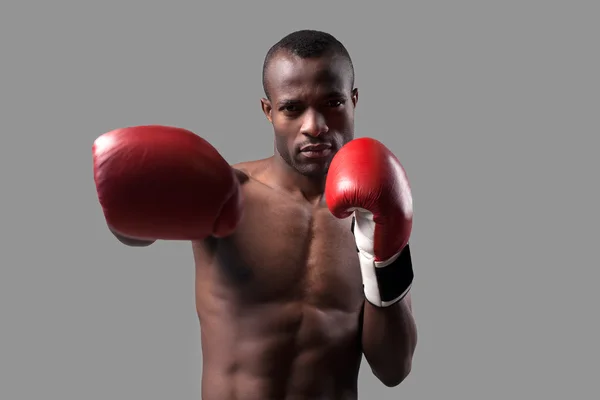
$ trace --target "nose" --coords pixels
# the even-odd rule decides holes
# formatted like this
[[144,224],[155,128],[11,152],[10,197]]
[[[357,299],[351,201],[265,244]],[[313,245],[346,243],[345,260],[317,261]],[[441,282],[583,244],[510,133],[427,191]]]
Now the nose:
[[301,133],[308,136],[317,137],[328,132],[329,129],[326,123],[324,116],[320,113],[314,110],[310,110],[305,113],[303,123],[301,129]]

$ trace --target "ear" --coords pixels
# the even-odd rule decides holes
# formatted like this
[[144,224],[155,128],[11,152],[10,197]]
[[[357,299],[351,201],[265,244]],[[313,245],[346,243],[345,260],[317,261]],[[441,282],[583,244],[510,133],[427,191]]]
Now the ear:
[[358,89],[356,88],[354,88],[352,92],[352,100],[354,107],[356,107],[358,100]]
[[271,124],[272,122],[272,106],[270,101],[266,98],[261,98],[261,107],[263,112],[269,121]]

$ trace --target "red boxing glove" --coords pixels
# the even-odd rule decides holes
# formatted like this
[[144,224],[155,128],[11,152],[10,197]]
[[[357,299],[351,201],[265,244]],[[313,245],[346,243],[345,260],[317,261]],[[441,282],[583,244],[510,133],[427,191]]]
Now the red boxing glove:
[[413,209],[411,189],[404,169],[393,153],[377,140],[369,138],[359,138],[349,142],[335,155],[329,168],[325,191],[326,201],[332,214],[338,218],[346,218],[354,214],[354,233],[359,256],[366,300],[376,306],[387,307],[401,300],[410,290],[414,278],[408,246],[408,242],[412,229]]
[[221,237],[232,233],[241,217],[242,201],[239,183],[233,170],[216,149],[203,139],[190,131],[180,128],[155,125],[124,128],[105,133],[96,139],[93,145],[93,170],[98,197],[108,225],[114,232],[130,238],[153,240],[199,240],[212,236]]

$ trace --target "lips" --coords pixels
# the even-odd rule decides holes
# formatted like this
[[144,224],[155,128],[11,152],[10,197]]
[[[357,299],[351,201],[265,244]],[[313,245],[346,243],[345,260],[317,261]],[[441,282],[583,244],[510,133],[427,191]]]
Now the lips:
[[320,144],[312,144],[304,146],[299,150],[302,152],[320,152],[331,148],[331,145],[326,143],[322,143]]
[[311,144],[303,146],[300,150],[300,154],[307,159],[318,160],[325,160],[330,156],[332,152],[331,148],[332,148],[331,144],[327,143],[321,143],[317,144]]

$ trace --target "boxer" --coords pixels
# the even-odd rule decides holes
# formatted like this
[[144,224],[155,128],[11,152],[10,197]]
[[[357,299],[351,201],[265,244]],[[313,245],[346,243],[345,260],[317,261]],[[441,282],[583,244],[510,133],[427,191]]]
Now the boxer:
[[220,153],[203,138],[183,128],[154,125],[117,129],[98,137],[93,146],[94,175],[99,201],[109,229],[123,244],[146,247],[159,240],[182,240],[191,242],[196,268],[196,306],[200,324],[203,356],[202,398],[206,400],[253,399],[356,399],[358,374],[363,354],[374,375],[387,387],[398,386],[410,373],[417,337],[410,296],[413,274],[409,242],[412,225],[412,198],[407,176],[400,162],[382,142],[368,137],[354,139],[354,112],[358,99],[352,62],[344,46],[330,34],[304,29],[287,35],[268,51],[263,68],[263,81],[266,97],[261,100],[263,112],[274,128],[275,152],[268,158],[229,165]]

